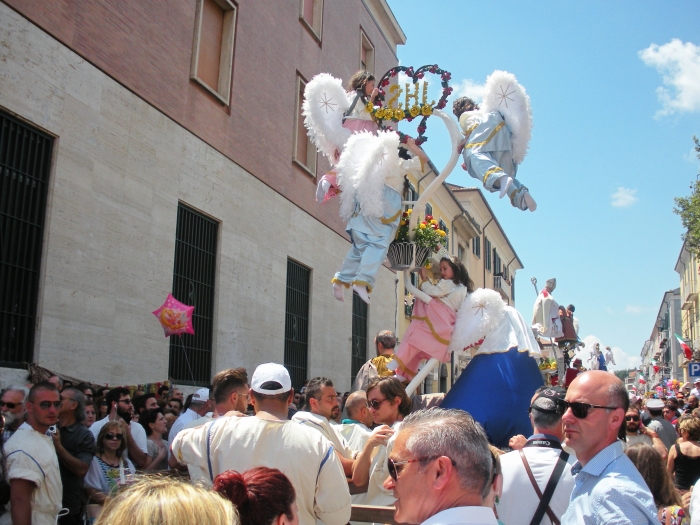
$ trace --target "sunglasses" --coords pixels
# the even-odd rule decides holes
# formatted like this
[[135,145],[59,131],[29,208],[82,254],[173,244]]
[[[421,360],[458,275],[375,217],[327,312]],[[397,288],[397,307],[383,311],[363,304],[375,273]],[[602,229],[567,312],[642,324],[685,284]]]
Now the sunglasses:
[[123,434],[119,433],[113,433],[109,432],[111,433],[106,433],[104,437],[108,440],[116,440],[121,441],[123,437]]
[[610,410],[619,408],[621,407],[609,406],[604,406],[591,404],[587,403],[577,402],[559,401],[564,407],[564,411],[570,407],[573,415],[578,419],[584,419],[587,417],[588,413],[591,408],[606,409]]
[[60,408],[62,405],[62,401],[53,401],[55,402],[43,401],[45,402],[35,403],[33,404],[38,404],[39,407],[44,410],[48,410],[52,405],[55,408]]
[[638,416],[627,416],[625,417],[626,421],[639,421],[640,419],[640,417]]
[[7,408],[11,410],[16,408],[19,404],[20,403],[8,403],[0,401],[0,407],[6,406]]
[[378,410],[381,405],[384,401],[387,401],[386,397],[385,399],[379,400],[375,399],[367,401],[367,407],[371,409]]
[[[390,458],[387,461],[388,472],[391,478],[395,481],[397,481],[398,474],[400,473],[401,469],[397,469],[397,466],[402,466],[406,464],[414,462],[431,461],[438,458],[443,456],[429,456],[431,457],[426,457],[403,461],[395,461]],[[453,466],[457,465],[454,460],[451,460]]]

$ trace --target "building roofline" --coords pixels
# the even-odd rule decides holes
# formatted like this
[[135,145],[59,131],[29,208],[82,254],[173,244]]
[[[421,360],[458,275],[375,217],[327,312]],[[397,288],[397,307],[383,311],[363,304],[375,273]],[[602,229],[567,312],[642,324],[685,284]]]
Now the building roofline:
[[511,243],[492,209],[479,188],[473,187],[463,187],[453,184],[449,184],[450,190],[453,192],[477,192],[486,206],[493,220],[496,224],[513,254],[519,263],[523,270],[524,266]]
[[[389,47],[398,60],[396,52],[390,42],[389,37],[396,41],[396,45],[405,45],[407,38],[386,0],[361,0],[371,18],[372,18]],[[384,24],[375,18],[373,11],[367,3],[371,3],[379,13],[383,12],[385,16]],[[384,27],[391,35],[384,34]]]
[[674,267],[674,271],[680,275],[681,275],[681,273],[678,269],[679,265],[682,263],[681,259],[685,250],[686,253],[688,251],[686,247],[686,241],[684,241],[678,256],[677,261]]

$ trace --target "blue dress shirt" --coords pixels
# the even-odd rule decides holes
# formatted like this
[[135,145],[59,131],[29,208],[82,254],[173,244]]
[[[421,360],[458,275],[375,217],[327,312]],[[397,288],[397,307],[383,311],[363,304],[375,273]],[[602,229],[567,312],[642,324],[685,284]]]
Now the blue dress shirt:
[[598,524],[612,525],[625,524],[640,524],[658,525],[657,511],[650,491],[643,478],[634,465],[623,452],[623,446],[619,440],[600,451],[584,468],[579,461],[570,469],[575,478],[575,485],[572,493],[569,507],[561,519],[561,525]]

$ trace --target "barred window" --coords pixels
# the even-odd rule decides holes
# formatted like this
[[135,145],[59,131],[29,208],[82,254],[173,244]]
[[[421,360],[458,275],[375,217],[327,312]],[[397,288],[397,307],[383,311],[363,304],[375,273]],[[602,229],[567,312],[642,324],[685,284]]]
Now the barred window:
[[294,390],[299,391],[307,377],[308,357],[310,289],[310,269],[288,258],[287,271],[285,326],[284,355],[284,366],[289,370]]
[[179,202],[177,218],[174,271],[172,295],[179,301],[195,307],[193,314],[194,335],[187,334],[170,338],[169,375],[176,383],[207,386],[211,380],[212,352],[213,345],[214,289],[216,273],[216,258],[218,227],[218,222]]
[[18,120],[0,111],[0,364],[6,367],[23,368],[25,363],[33,361],[36,319],[48,185],[53,138]]
[[367,338],[368,314],[369,306],[353,291],[352,322],[352,348],[351,379],[350,384],[352,385],[360,369],[367,360]]

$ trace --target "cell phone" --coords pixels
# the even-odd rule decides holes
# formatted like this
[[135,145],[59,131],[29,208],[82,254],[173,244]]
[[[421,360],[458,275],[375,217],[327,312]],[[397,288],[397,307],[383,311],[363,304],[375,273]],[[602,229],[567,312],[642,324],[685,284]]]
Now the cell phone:
[[57,426],[55,425],[53,425],[49,427],[47,431],[47,434],[56,434],[57,430]]

